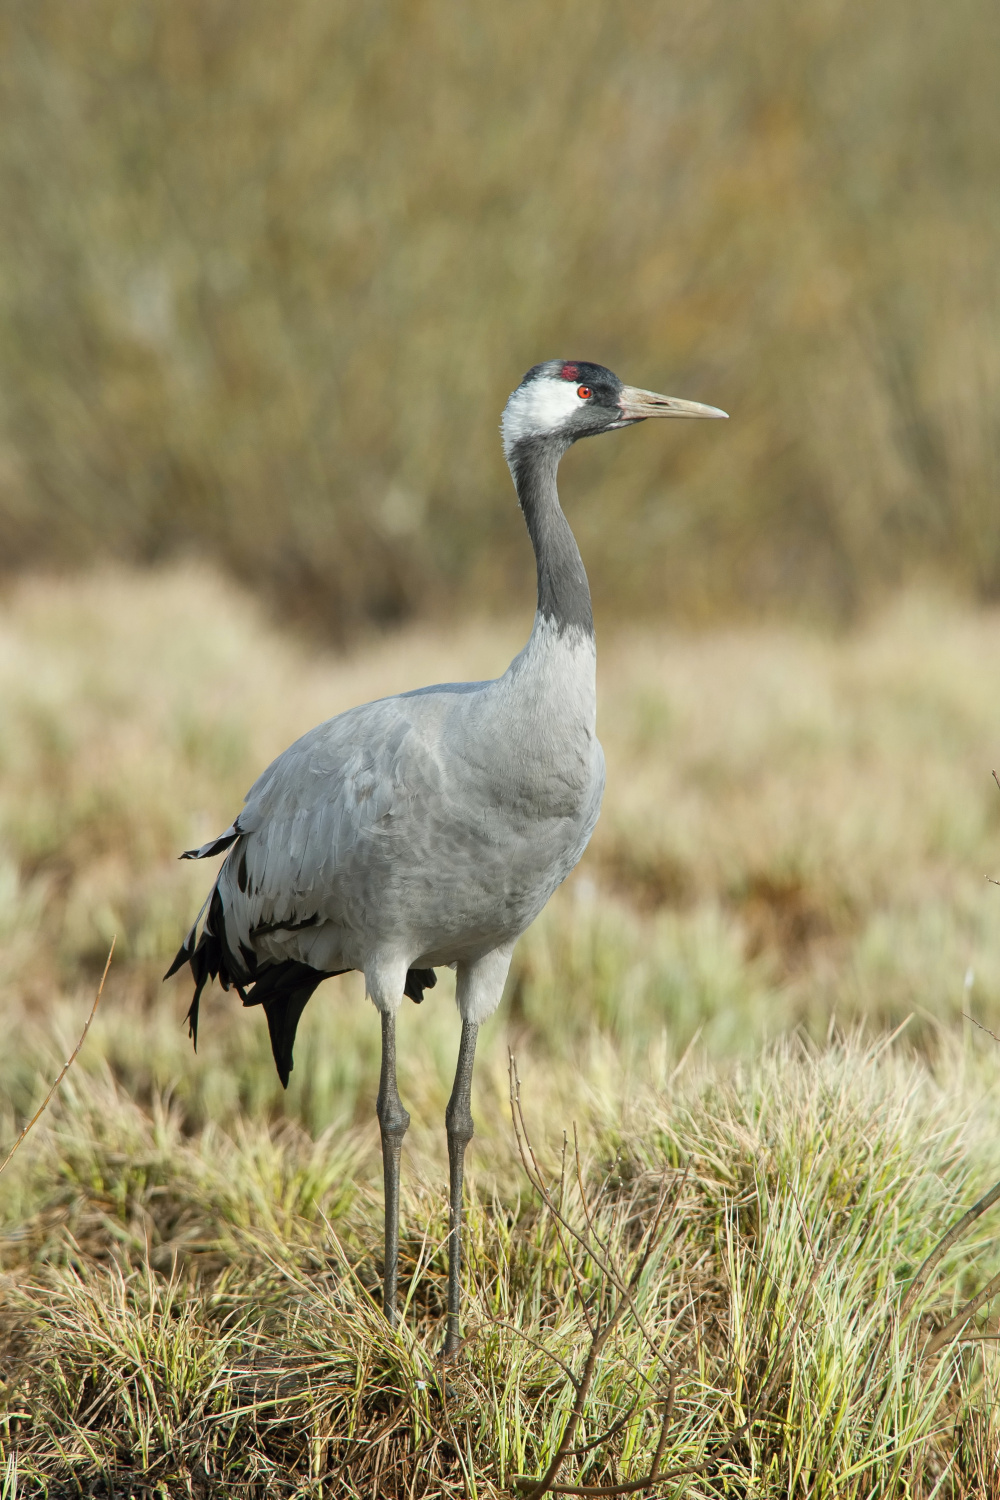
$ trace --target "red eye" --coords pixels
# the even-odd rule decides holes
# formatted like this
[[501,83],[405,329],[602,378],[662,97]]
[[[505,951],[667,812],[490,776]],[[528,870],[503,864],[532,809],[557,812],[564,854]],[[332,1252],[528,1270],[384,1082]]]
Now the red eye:
[[589,399],[592,395],[592,389],[584,385],[578,386],[577,393],[578,397],[584,400]]

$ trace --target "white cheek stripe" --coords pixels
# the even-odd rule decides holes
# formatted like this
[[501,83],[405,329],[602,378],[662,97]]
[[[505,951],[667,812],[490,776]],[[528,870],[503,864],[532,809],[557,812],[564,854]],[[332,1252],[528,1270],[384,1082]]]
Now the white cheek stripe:
[[505,453],[509,454],[512,446],[525,437],[556,430],[585,403],[577,394],[577,384],[557,377],[540,377],[513,392],[504,411],[502,421],[502,434]]

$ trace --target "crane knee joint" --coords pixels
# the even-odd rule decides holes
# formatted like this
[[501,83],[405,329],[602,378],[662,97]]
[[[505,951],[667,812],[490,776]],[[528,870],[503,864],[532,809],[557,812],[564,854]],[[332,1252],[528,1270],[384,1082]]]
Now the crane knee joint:
[[466,1146],[474,1134],[474,1125],[472,1116],[470,1111],[453,1111],[449,1109],[446,1113],[446,1126],[448,1137]]
[[397,1098],[384,1103],[380,1100],[377,1106],[377,1114],[383,1139],[396,1140],[401,1140],[405,1135],[410,1123],[410,1116]]

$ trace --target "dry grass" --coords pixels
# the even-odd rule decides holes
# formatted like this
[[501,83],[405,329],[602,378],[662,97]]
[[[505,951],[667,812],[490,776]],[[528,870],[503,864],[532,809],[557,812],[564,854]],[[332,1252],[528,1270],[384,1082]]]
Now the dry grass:
[[[604,814],[584,863],[520,947],[509,1002],[514,1023],[549,1048],[589,1035],[596,1022],[641,1055],[665,1027],[667,1051],[680,1052],[698,1028],[713,1051],[738,1049],[804,1021],[820,1037],[832,1012],[844,1026],[861,1017],[895,1026],[912,1013],[949,1022],[965,1007],[1000,1031],[1000,965],[993,937],[1000,795],[990,775],[1000,737],[1000,617],[917,598],[902,601],[866,630],[837,640],[803,631],[764,628],[696,634],[632,629],[600,641],[600,730],[610,767]],[[268,629],[248,601],[205,572],[173,571],[147,577],[108,573],[68,586],[23,585],[0,618],[0,693],[7,708],[0,731],[0,814],[5,892],[1,991],[7,1011],[91,986],[115,932],[120,943],[111,987],[131,1006],[164,1007],[158,977],[205,889],[206,870],[177,863],[175,854],[226,827],[256,771],[306,727],[353,703],[424,681],[486,676],[503,669],[530,623],[412,632],[343,657],[312,653]],[[330,1003],[358,1012],[350,979],[330,986]],[[228,1037],[230,1008],[224,1000],[207,1053]],[[171,1080],[186,1044],[180,1037],[168,1054]],[[413,1014],[423,1031],[445,1003]],[[244,1017],[238,1037],[262,1030]]]
[[[419,1495],[504,1494],[516,1473],[540,1473],[554,1450],[572,1395],[561,1361],[579,1373],[602,1280],[599,1261],[511,1183],[512,1131],[493,1129],[481,1141],[470,1186],[467,1345],[439,1393],[447,1227],[443,1151],[426,1138],[410,1151],[404,1201],[407,1323],[390,1337],[377,1311],[378,1167],[371,1135],[329,1133],[315,1142],[289,1126],[187,1132],[179,1108],[140,1109],[107,1080],[76,1081],[18,1181],[19,1232],[6,1235],[4,1456],[17,1454],[23,1492],[77,1493],[102,1476],[120,1493]],[[572,1106],[588,1146],[583,1169],[593,1227],[626,1273],[661,1192],[670,1194],[671,1213],[590,1389],[578,1445],[626,1418],[617,1433],[562,1469],[561,1482],[623,1483],[648,1470],[669,1370],[677,1384],[665,1468],[693,1467],[686,1492],[825,1495],[978,1494],[976,1467],[995,1464],[992,1355],[921,1360],[922,1331],[947,1317],[968,1284],[995,1268],[995,1248],[981,1236],[954,1253],[915,1322],[899,1327],[894,1316],[904,1284],[934,1237],[997,1169],[998,1096],[991,1072],[952,1054],[943,1087],[922,1067],[852,1042],[817,1053],[788,1046],[727,1077],[691,1066],[658,1091],[634,1090],[622,1115],[622,1095],[578,1092]],[[561,1118],[540,1068],[524,1084],[532,1124],[544,1133]],[[587,1228],[571,1176],[559,1200],[571,1225]],[[559,1153],[546,1152],[546,1169],[559,1183]],[[426,1131],[429,1099],[415,1102]]]
[[[925,598],[905,599],[864,631],[836,640],[790,628],[695,634],[636,628],[602,641],[601,728],[610,770],[606,809],[587,860],[521,944],[504,1007],[485,1032],[476,1082],[471,1182],[468,1348],[438,1388],[446,1222],[443,1117],[458,1036],[447,983],[401,1016],[401,1092],[415,1119],[405,1152],[408,1318],[398,1339],[387,1335],[369,1292],[378,1285],[377,1027],[353,977],[325,985],[305,1012],[291,1089],[281,1094],[260,1017],[212,995],[195,1057],[181,1026],[187,987],[159,979],[208,878],[174,856],[226,824],[257,767],[307,725],[349,703],[418,682],[501,670],[527,624],[407,633],[344,657],[318,655],[268,628],[248,601],[207,572],[186,570],[19,585],[0,615],[0,1004],[7,1030],[0,1066],[0,1147],[10,1142],[77,1038],[113,931],[120,947],[91,1036],[53,1105],[0,1180],[0,1484],[5,1500],[37,1494],[494,1495],[546,1467],[565,1420],[588,1344],[587,1317],[611,1305],[662,1193],[669,1199],[665,1227],[594,1373],[575,1447],[621,1427],[560,1470],[561,1484],[627,1483],[649,1470],[669,1380],[676,1385],[664,1458],[663,1495],[971,1496],[991,1492],[998,1456],[991,1345],[956,1345],[937,1361],[920,1358],[926,1336],[997,1269],[989,1220],[950,1251],[908,1322],[894,1315],[909,1276],[951,1219],[1000,1174],[995,1042],[959,1019],[963,1008],[1000,1032],[995,856],[1000,794],[989,776],[999,731],[1000,617]],[[527,1115],[555,1196],[548,1208],[526,1183],[510,1126],[506,1046],[518,1053]],[[584,1160],[559,1191],[561,1132],[576,1122]],[[895,1042],[871,1039],[912,1016]]]
[[596,0],[517,0],[475,13],[451,0],[392,0],[353,6],[259,0],[11,0],[1,9],[0,166],[0,564],[115,556],[146,560],[187,550],[219,560],[313,622],[346,636],[368,620],[443,613],[454,600],[506,602],[531,574],[494,427],[511,385],[539,358],[596,357],[638,383],[716,402],[734,414],[726,430],[630,433],[570,459],[575,508],[604,616],[785,605],[848,616],[899,577],[943,569],[967,592],[995,598],[1000,587],[997,413],[1000,409],[997,9],[991,0],[756,0],[669,0],[621,8]]

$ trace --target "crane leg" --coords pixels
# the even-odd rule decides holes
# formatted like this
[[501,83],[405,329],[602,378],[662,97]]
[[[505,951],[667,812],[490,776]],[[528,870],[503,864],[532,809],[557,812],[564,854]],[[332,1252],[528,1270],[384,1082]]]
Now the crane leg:
[[464,1019],[458,1061],[453,1089],[446,1112],[446,1120],[450,1175],[450,1220],[447,1331],[444,1352],[446,1358],[456,1351],[460,1343],[460,1288],[464,1166],[465,1150],[474,1133],[470,1103],[472,1079],[479,1024]]
[[383,1297],[383,1311],[391,1327],[395,1327],[397,1319],[400,1157],[403,1138],[410,1123],[410,1116],[401,1103],[397,1089],[396,1072],[395,1012],[381,1011],[382,1049],[380,1085],[377,1103],[383,1158],[385,1218],[385,1243]]

